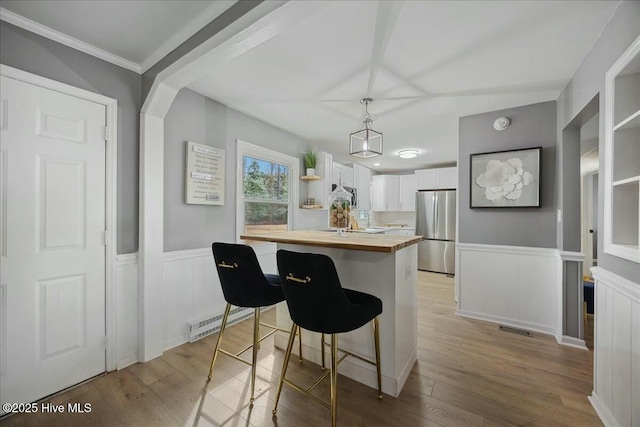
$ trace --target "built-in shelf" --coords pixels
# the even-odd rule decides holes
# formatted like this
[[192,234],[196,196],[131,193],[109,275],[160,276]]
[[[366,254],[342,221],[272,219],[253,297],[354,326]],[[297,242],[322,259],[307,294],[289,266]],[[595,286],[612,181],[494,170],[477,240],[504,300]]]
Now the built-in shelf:
[[310,209],[319,210],[323,209],[322,205],[303,205],[302,204],[301,209]]
[[612,185],[615,187],[616,186],[631,185],[637,185],[637,184],[640,180],[640,176],[634,176],[636,177],[631,177],[629,178],[616,181],[614,181]]
[[300,176],[300,180],[307,181],[315,181],[324,179],[320,176],[312,175],[303,175],[305,176]]
[[635,129],[640,128],[640,109],[633,114],[625,119],[621,122],[614,126],[613,130],[616,131],[620,129]]
[[640,96],[640,37],[638,37],[627,50],[614,64],[605,75],[604,111],[604,252],[619,257],[635,262],[640,264]]

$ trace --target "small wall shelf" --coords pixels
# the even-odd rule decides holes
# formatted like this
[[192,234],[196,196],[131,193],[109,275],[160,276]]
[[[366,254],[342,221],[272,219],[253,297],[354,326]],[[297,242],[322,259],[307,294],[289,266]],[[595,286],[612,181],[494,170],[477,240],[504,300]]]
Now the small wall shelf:
[[304,176],[300,176],[300,180],[305,181],[315,181],[324,179],[320,176],[314,175],[302,175]]

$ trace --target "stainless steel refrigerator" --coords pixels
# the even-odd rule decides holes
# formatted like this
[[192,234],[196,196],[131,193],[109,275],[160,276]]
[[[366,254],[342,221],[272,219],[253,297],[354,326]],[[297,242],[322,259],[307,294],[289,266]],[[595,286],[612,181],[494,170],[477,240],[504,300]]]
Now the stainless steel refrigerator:
[[418,269],[449,274],[453,275],[455,271],[455,245],[456,223],[456,190],[433,190],[431,191],[417,191],[416,196],[416,235],[422,235],[425,239],[418,244]]

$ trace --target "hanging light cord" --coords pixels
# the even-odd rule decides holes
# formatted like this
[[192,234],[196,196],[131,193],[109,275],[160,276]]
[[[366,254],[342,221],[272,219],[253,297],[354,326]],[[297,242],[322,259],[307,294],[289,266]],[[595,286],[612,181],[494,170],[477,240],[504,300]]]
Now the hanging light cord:
[[368,105],[372,102],[372,98],[364,98],[360,101],[365,107],[365,113],[363,119],[363,125],[362,129],[371,129],[370,125],[373,121],[377,119],[377,117],[375,114],[368,112]]

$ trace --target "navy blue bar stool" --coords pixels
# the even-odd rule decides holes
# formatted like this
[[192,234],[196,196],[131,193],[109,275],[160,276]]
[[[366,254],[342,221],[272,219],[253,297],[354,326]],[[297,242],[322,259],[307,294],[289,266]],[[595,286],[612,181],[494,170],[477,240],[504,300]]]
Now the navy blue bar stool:
[[[208,380],[212,379],[213,370],[219,351],[252,367],[251,376],[251,390],[250,403],[253,404],[254,398],[257,352],[260,342],[280,329],[275,326],[260,321],[260,311],[261,307],[271,306],[284,300],[284,296],[279,275],[269,274],[263,274],[254,251],[250,246],[239,244],[221,243],[217,242],[212,244],[212,251],[224,296],[227,303],[215,347],[208,376]],[[220,348],[232,304],[238,307],[255,308],[254,318],[253,343],[234,355]],[[253,350],[251,363],[239,356],[249,349]],[[260,325],[273,329],[268,333],[260,338]],[[301,335],[298,327],[300,348],[300,363],[302,360]]]
[[[375,296],[342,287],[333,261],[326,255],[278,250],[277,255],[278,268],[286,301],[293,324],[285,355],[273,411],[275,416],[283,384],[287,384],[297,390],[319,401],[331,409],[331,426],[337,426],[337,366],[347,356],[352,356],[376,366],[377,372],[378,398],[382,399],[380,361],[380,346],[378,317],[382,312],[382,301]],[[297,327],[325,334],[331,334],[331,370],[327,371],[309,388],[305,389],[286,379],[286,372],[294,342],[293,335]],[[363,326],[372,321],[376,361],[373,361],[338,348],[338,333],[348,332]],[[330,404],[324,401],[309,392],[330,373]],[[338,351],[344,354],[338,359]],[[324,344],[321,350],[324,356]]]

